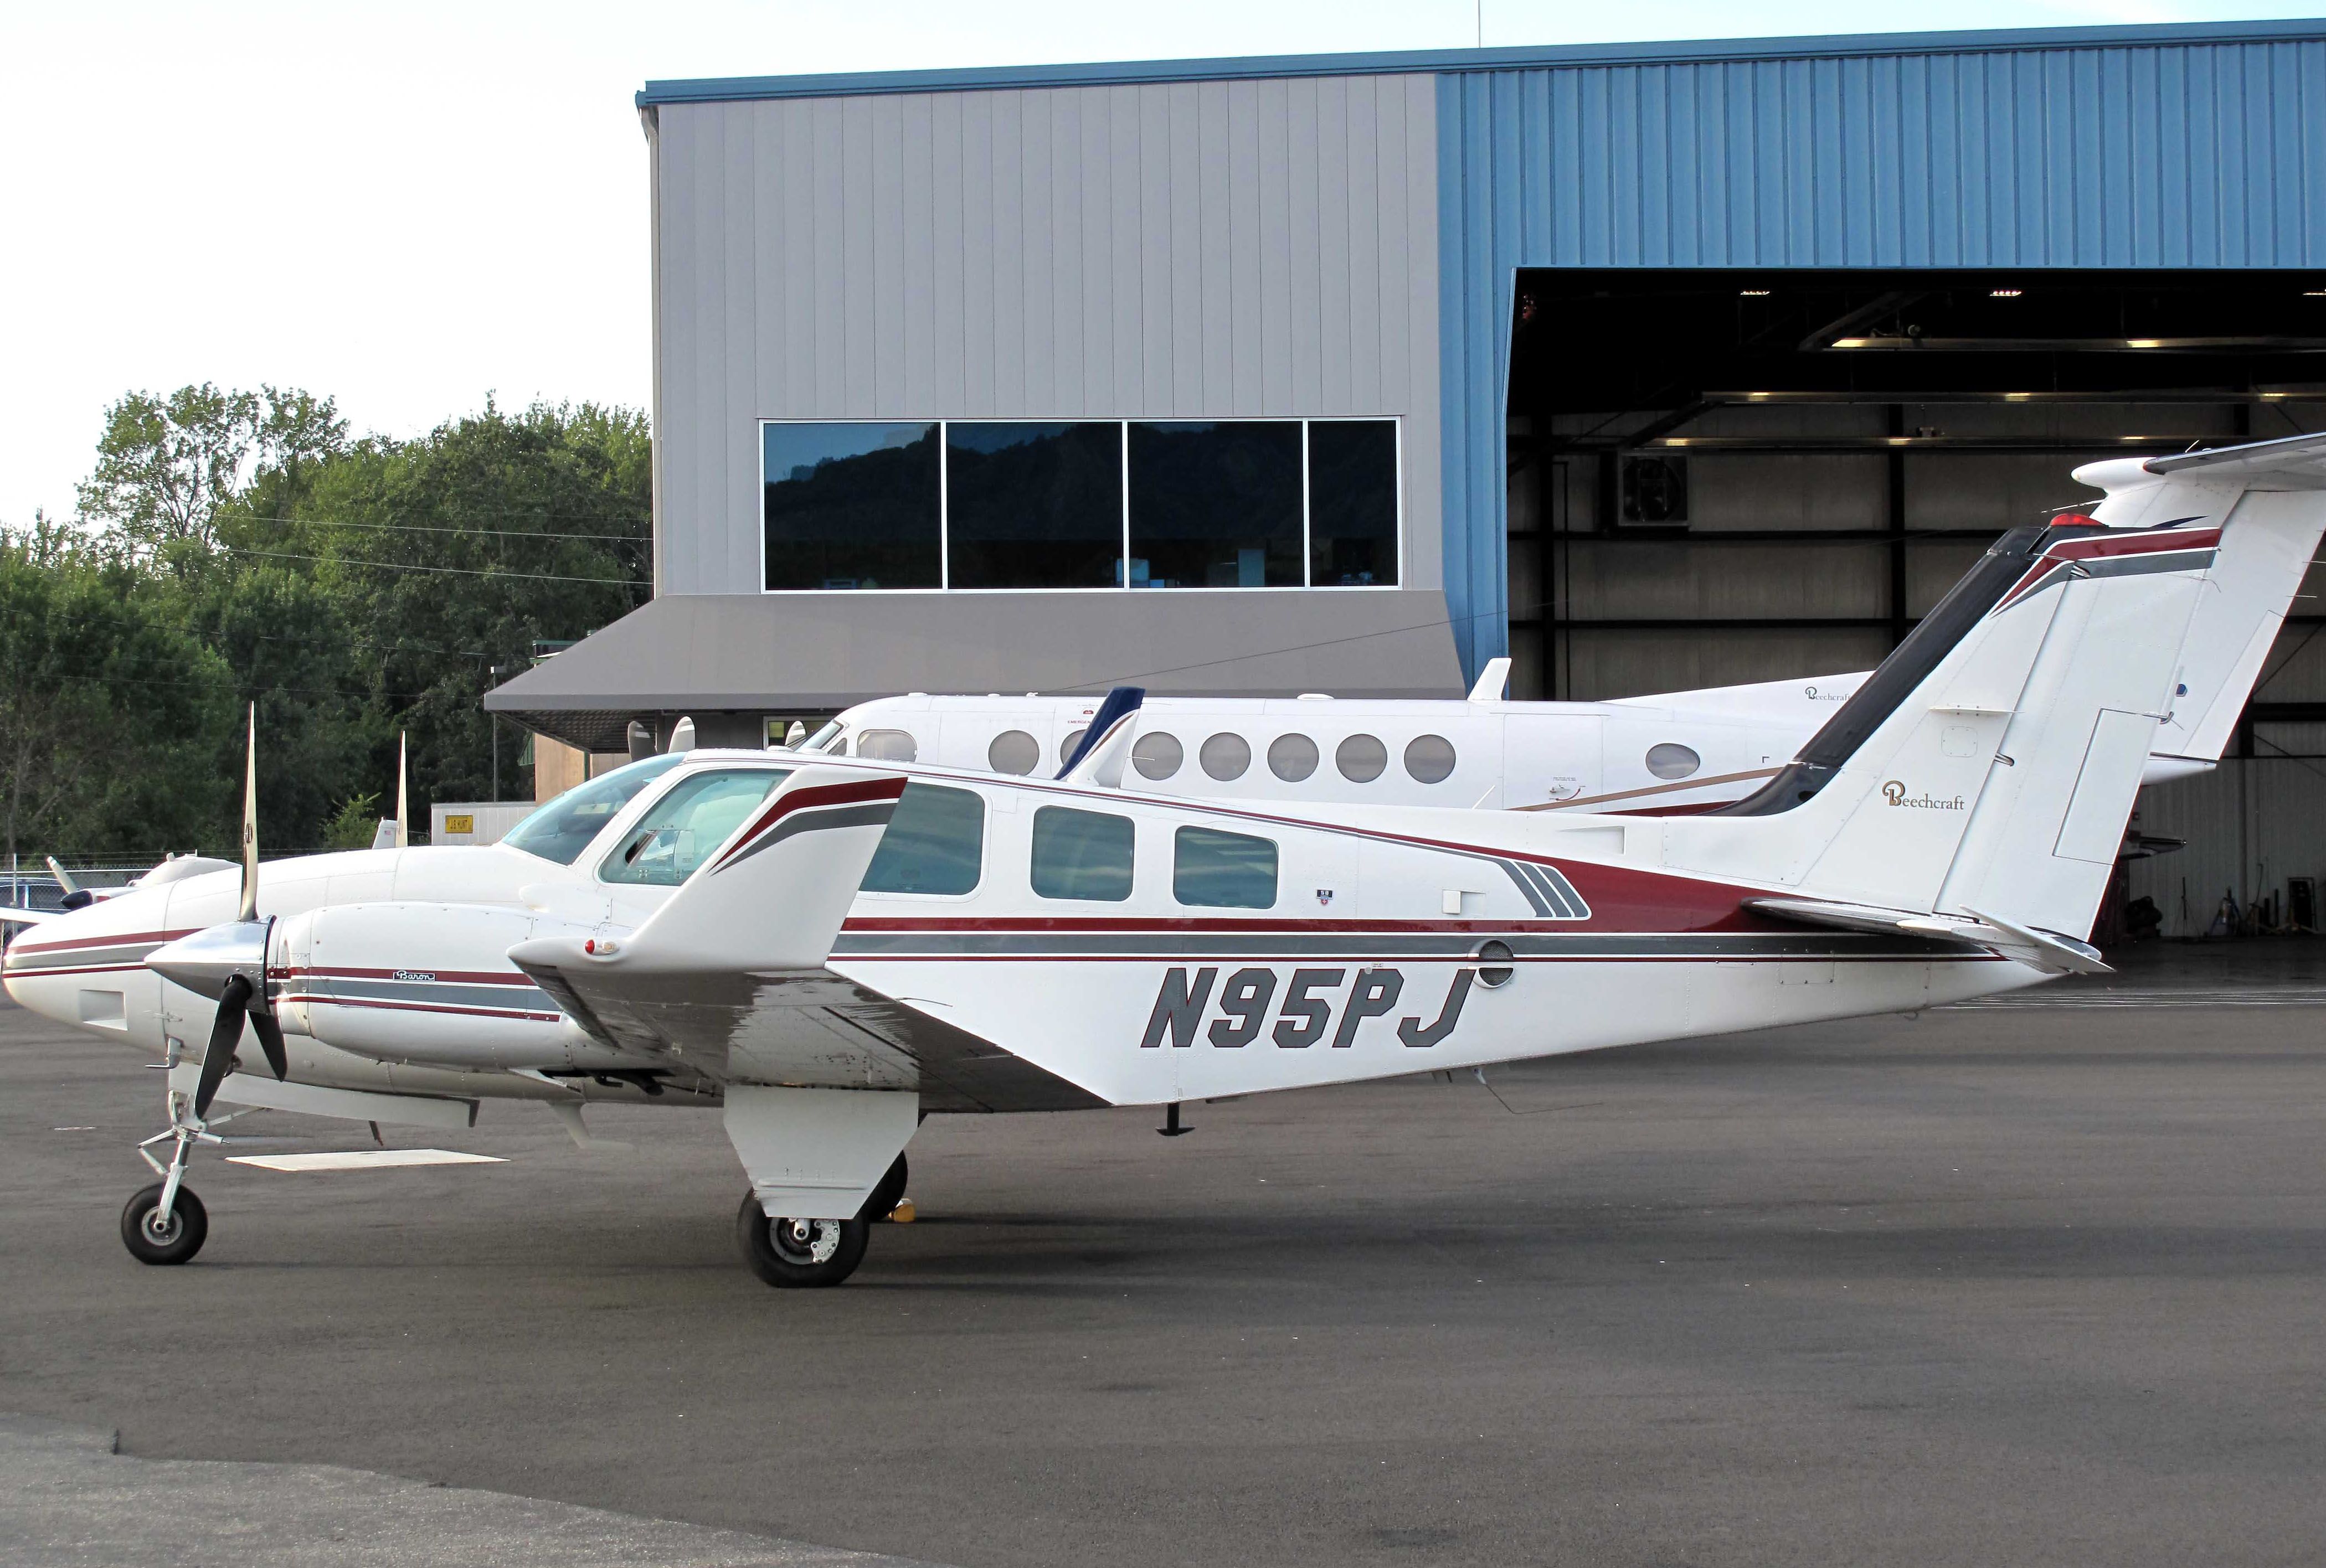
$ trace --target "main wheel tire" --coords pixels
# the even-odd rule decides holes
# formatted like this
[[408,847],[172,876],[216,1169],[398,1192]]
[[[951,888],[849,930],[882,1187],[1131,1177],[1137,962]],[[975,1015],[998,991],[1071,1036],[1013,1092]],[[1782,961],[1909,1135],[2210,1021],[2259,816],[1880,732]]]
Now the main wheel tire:
[[165,1184],[157,1183],[140,1191],[130,1199],[121,1216],[121,1234],[127,1250],[141,1263],[155,1266],[183,1265],[200,1251],[207,1238],[207,1215],[203,1205],[191,1190],[181,1184],[177,1191],[172,1210],[165,1216],[160,1208]]
[[906,1195],[908,1174],[907,1156],[900,1153],[869,1196],[858,1216],[860,1220],[874,1222],[884,1222]]
[[737,1218],[738,1239],[748,1266],[765,1284],[782,1288],[817,1288],[836,1285],[849,1277],[861,1262],[869,1239],[869,1224],[864,1219],[799,1220],[766,1216],[755,1193],[747,1193]]

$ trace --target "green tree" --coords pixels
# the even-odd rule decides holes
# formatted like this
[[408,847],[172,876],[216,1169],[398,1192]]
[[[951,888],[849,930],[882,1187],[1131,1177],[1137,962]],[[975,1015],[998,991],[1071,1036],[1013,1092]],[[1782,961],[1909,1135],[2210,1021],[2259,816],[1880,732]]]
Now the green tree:
[[232,682],[222,662],[186,632],[173,605],[131,566],[38,516],[31,530],[0,533],[0,849],[15,857],[33,847],[84,852],[148,852],[160,848],[191,849],[224,841],[231,776],[221,751],[233,725]]
[[219,508],[242,492],[254,465],[295,475],[345,447],[348,427],[331,401],[295,389],[262,388],[261,392],[225,391],[206,383],[181,388],[165,398],[145,392],[131,392],[107,409],[95,470],[78,489],[81,515],[107,527],[128,546],[156,559],[175,560],[186,547],[214,548],[213,519]]

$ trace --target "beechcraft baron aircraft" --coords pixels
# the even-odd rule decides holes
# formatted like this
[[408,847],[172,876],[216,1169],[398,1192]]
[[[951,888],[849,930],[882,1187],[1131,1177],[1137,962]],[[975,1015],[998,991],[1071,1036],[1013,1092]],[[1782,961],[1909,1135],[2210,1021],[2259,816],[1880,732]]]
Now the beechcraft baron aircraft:
[[1669,817],[1186,799],[1122,788],[1140,729],[1135,693],[1112,696],[1061,778],[1042,780],[823,754],[695,751],[638,761],[560,797],[494,847],[367,851],[256,864],[247,784],[244,867],[137,890],[42,923],[5,955],[9,994],[42,1015],[162,1054],[171,1065],[165,1159],[123,1213],[124,1239],[143,1261],[181,1263],[200,1248],[208,1220],[182,1176],[222,1100],[364,1118],[466,1120],[482,1098],[717,1106],[750,1183],[737,1223],[749,1265],[773,1285],[832,1285],[850,1274],[923,1113],[1161,1105],[1929,1006],[2105,967],[2086,941],[2157,730],[2180,725],[2179,690],[2246,685],[2326,524],[2326,435],[2078,470],[2107,496],[2089,516],[2008,533],[1780,773],[1729,810]]

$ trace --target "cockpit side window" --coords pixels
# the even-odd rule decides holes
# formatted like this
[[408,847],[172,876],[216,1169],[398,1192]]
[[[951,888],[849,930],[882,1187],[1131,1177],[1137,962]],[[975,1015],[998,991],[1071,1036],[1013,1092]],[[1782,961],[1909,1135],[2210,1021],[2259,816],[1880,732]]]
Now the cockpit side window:
[[648,808],[627,831],[599,868],[601,880],[610,883],[672,886],[684,883],[730,836],[789,773],[788,769],[749,768],[707,771],[681,779]]
[[557,864],[572,866],[609,821],[649,784],[684,760],[679,754],[665,754],[627,765],[563,793],[526,818],[502,840],[502,843]]

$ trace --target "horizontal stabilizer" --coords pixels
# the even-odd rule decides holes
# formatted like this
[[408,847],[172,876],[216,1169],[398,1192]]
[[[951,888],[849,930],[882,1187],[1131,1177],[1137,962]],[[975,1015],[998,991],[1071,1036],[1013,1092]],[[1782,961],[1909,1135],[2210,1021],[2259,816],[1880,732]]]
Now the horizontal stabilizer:
[[2140,464],[2149,474],[2182,475],[2209,481],[2233,481],[2257,488],[2326,488],[2326,432],[2312,432],[2290,437],[2180,455],[2152,458]]
[[1805,899],[1767,898],[1745,900],[1746,906],[1764,914],[1804,923],[1849,931],[1908,934],[1972,944],[2052,974],[2113,972],[2095,947],[2071,938],[2031,928],[1976,911],[1976,919],[1837,902]]

